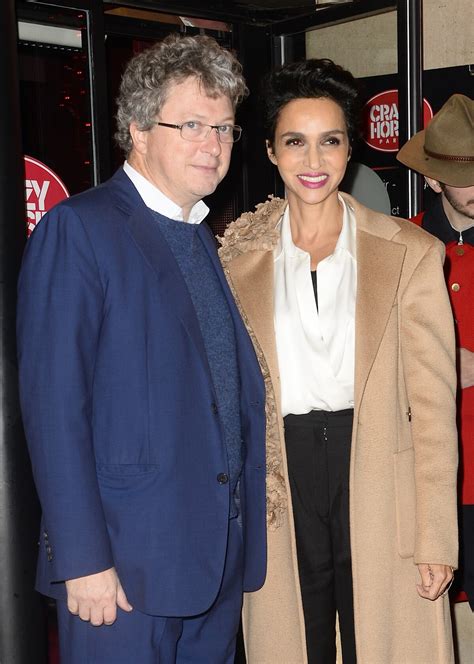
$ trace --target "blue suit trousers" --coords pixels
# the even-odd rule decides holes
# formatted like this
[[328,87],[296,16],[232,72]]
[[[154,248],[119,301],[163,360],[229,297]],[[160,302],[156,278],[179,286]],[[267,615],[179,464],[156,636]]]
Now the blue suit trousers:
[[119,609],[114,625],[95,627],[68,612],[66,601],[58,600],[57,605],[61,664],[233,664],[242,602],[242,586],[243,554],[242,529],[236,518],[229,520],[229,532],[224,572],[221,586],[215,601],[209,610],[198,616],[186,618],[149,616],[135,609],[130,614]]

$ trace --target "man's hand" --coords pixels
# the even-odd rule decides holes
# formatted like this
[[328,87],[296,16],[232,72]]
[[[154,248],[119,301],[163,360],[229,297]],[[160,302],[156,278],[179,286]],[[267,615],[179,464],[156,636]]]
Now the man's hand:
[[424,598],[431,600],[435,600],[445,592],[449,587],[453,578],[453,571],[450,566],[441,564],[418,564],[418,568],[421,578],[421,584],[417,584],[417,590],[419,595]]
[[461,388],[464,389],[474,385],[474,352],[462,347],[458,349],[459,365],[459,379]]
[[67,597],[67,605],[70,612],[85,621],[90,621],[92,625],[99,626],[103,624],[110,625],[116,620],[117,606],[126,611],[131,611],[132,607],[128,601],[118,578],[115,568],[111,568],[102,572],[66,581]]

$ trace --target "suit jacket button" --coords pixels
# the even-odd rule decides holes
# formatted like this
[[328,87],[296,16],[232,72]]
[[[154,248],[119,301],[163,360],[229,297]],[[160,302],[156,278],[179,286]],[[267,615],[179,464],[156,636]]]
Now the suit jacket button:
[[225,473],[220,473],[219,475],[218,473],[217,479],[218,483],[222,485],[228,483],[229,479],[228,475]]
[[211,409],[214,414],[217,414],[218,410],[217,404],[214,401],[211,405]]

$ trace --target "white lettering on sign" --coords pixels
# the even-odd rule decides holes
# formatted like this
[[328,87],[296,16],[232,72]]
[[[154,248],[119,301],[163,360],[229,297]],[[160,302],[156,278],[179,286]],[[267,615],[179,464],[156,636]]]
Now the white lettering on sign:
[[[364,121],[365,127],[364,136],[364,140],[370,147],[383,152],[395,152],[398,150],[399,138],[399,121],[398,92],[395,88],[378,93],[367,101],[364,107]],[[426,126],[433,115],[432,110],[426,99],[423,100],[423,107],[424,125]]]
[[394,104],[376,104],[371,107],[369,115],[371,121],[370,126],[370,139],[389,139],[395,141],[399,134],[399,117],[397,104],[393,103]]
[[51,169],[41,162],[31,157],[24,155],[25,169],[25,177],[26,223],[28,236],[32,233],[35,227],[51,208],[69,196],[67,189],[56,174]]
[[45,203],[46,196],[50,185],[50,180],[45,180],[41,183],[34,179],[25,179],[26,203],[26,210],[27,218],[31,220],[35,225],[39,222],[46,212]]

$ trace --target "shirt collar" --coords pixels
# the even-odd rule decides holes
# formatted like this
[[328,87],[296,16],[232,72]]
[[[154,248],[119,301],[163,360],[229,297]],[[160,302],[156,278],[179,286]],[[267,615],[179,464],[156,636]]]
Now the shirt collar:
[[[151,182],[141,174],[125,160],[123,167],[124,171],[130,179],[147,207],[160,214],[174,220],[184,222],[182,208],[175,203],[165,195]],[[201,223],[208,213],[209,209],[201,199],[192,208],[187,223],[193,224],[197,224]]]
[[[338,198],[343,207],[343,216],[342,227],[332,256],[345,251],[350,254],[353,259],[356,259],[356,224],[354,210],[339,194]],[[278,259],[283,251],[293,257],[302,253],[307,254],[293,243],[291,232],[289,206],[286,206],[283,216],[278,225],[280,229],[280,239],[275,250],[275,260]]]
[[339,250],[344,250],[348,252],[354,260],[356,257],[356,222],[354,210],[340,195],[338,197],[343,206],[343,225],[336,245],[335,252]]
[[[442,241],[446,244],[454,241],[459,243],[460,237],[460,232],[454,229],[451,225],[445,213],[442,201],[442,196],[438,194],[433,204],[425,213],[422,220],[422,228],[424,229]],[[463,241],[474,245],[474,226],[462,232]]]

